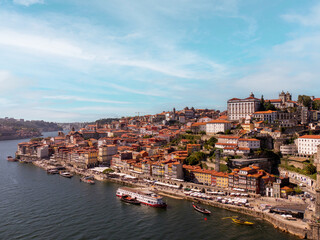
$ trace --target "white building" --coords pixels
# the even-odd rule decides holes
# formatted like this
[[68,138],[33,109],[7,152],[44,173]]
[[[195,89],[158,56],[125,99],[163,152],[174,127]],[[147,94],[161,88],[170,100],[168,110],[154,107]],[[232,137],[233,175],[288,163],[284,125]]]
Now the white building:
[[241,148],[247,148],[255,150],[260,148],[260,140],[256,139],[247,139],[241,138],[240,140],[239,138],[238,146]]
[[274,123],[274,122],[277,118],[277,111],[273,111],[269,110],[270,111],[260,111],[253,113],[253,117],[259,120],[263,121],[267,121],[269,123]]
[[317,151],[317,146],[319,146],[320,144],[320,135],[305,135],[300,137],[299,137],[297,142],[298,148],[298,153],[301,155],[312,155],[316,153]]
[[253,93],[251,93],[249,97],[244,99],[233,98],[229,100],[228,101],[228,119],[232,121],[236,121],[247,117],[247,116],[252,114],[258,110],[260,106],[260,99],[255,98]]
[[297,151],[297,146],[295,144],[291,144],[289,145],[281,145],[280,147],[280,151],[282,155],[294,155]]
[[249,154],[251,150],[255,150],[259,148],[260,148],[260,140],[252,138],[252,139],[241,138],[236,136],[219,136],[218,141],[215,145],[216,149],[217,148],[223,149],[223,152],[230,155],[238,155]]
[[231,123],[229,121],[225,120],[221,120],[217,119],[218,120],[213,120],[209,122],[207,122],[206,127],[206,134],[210,135],[211,134],[215,134],[219,132],[224,132],[231,129]]

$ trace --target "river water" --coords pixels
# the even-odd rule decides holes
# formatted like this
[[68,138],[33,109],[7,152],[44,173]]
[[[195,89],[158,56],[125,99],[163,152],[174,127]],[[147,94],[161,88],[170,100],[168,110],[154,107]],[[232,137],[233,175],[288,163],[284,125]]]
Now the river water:
[[[278,239],[297,239],[292,236],[275,229],[269,224],[254,218],[243,216],[257,224],[252,227],[233,224],[230,219],[222,219],[236,214],[222,209],[206,207],[212,211],[211,216],[205,216],[193,210],[189,201],[164,198],[168,205],[166,210],[142,206],[129,205],[121,202],[115,196],[116,189],[121,186],[113,183],[104,183],[98,182],[94,185],[90,185],[80,182],[78,176],[69,179],[56,175],[47,175],[45,171],[31,164],[22,164],[18,162],[8,162],[5,158],[9,155],[14,155],[18,143],[26,140],[9,140],[0,142],[0,239],[56,239],[106,239],[110,240],[127,239],[145,239],[155,240],[166,239],[170,240],[205,239],[223,240],[234,239],[240,240],[267,239],[273,240]],[[55,136],[56,132],[43,134],[47,136]]]

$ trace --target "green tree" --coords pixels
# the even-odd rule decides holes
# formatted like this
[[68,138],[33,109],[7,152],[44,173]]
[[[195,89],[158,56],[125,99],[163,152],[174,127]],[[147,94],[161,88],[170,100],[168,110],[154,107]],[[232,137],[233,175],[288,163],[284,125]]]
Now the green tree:
[[302,104],[304,107],[312,107],[312,101],[310,96],[303,95],[299,95],[298,98],[298,103]]
[[269,101],[267,102],[265,102],[264,107],[266,111],[272,110],[272,111],[276,110],[276,107]]
[[320,100],[315,100],[314,102],[313,100],[312,106],[313,110],[320,110]]
[[259,110],[261,111],[265,111],[266,110],[265,107],[265,101],[263,95],[261,97]]
[[200,163],[201,161],[205,160],[206,156],[207,155],[202,152],[195,152],[191,154],[191,155],[186,158],[185,163],[188,165],[196,165]]
[[306,172],[306,174],[311,175],[315,173],[316,173],[316,167],[312,164],[310,163],[304,167],[304,169]]
[[231,134],[231,130],[229,129],[224,132],[227,136],[228,135]]
[[207,144],[213,147],[214,147],[216,142],[218,141],[217,138],[213,137],[211,137],[207,142]]
[[303,191],[299,188],[301,187],[295,187],[294,190],[296,194],[301,194],[302,192]]

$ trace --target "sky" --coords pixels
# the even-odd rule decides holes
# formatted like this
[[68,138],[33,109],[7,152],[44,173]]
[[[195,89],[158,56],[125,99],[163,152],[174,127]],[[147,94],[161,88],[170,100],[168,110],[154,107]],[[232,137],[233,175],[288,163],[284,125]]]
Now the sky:
[[282,90],[291,92],[295,100],[299,94],[320,97],[320,1],[282,0],[272,1],[264,0],[83,0],[0,0],[0,117],[11,117],[29,119],[40,119],[57,122],[91,121],[102,118],[152,114],[170,110],[174,107],[178,109],[189,107],[225,110],[227,100],[234,97],[245,98],[252,92],[259,98],[263,95],[265,99],[275,99]]

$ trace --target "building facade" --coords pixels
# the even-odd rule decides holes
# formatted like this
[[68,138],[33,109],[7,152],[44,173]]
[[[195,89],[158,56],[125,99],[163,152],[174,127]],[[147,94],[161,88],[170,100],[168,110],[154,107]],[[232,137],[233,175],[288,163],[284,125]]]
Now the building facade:
[[251,93],[249,97],[244,99],[234,98],[230,99],[227,103],[228,107],[228,119],[231,121],[237,121],[245,118],[249,115],[253,114],[253,113],[258,111],[260,107],[260,99],[255,98],[253,93]]
[[301,155],[307,155],[309,156],[314,154],[317,152],[317,148],[320,144],[320,135],[305,135],[300,137],[299,136],[297,143],[298,141],[298,154]]

